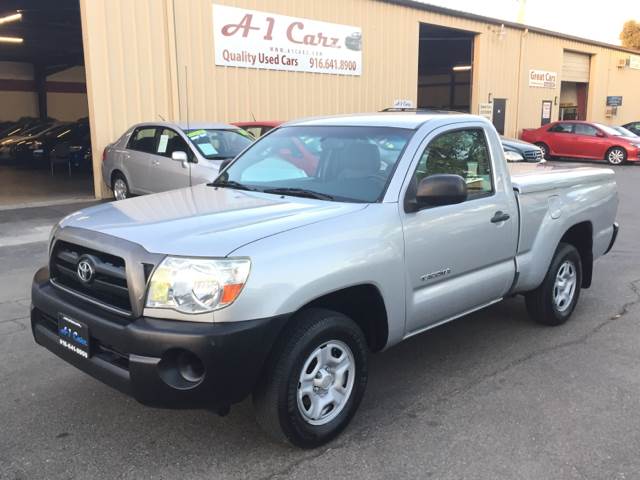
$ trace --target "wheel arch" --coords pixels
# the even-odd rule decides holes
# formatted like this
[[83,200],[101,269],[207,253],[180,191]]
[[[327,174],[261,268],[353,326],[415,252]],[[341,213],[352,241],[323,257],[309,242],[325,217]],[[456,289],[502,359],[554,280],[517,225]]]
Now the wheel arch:
[[370,350],[374,352],[382,350],[386,346],[389,334],[388,315],[383,296],[377,286],[368,283],[346,287],[327,293],[308,302],[299,308],[296,313],[309,308],[323,308],[339,312],[350,318],[360,327],[364,334]]
[[624,153],[625,151],[625,157],[629,157],[629,153],[628,148],[622,145],[612,145],[606,149],[604,160],[606,161],[609,154],[613,149],[621,149]]
[[571,226],[560,239],[560,243],[566,243],[572,245],[577,249],[581,259],[582,267],[582,288],[589,288],[592,282],[593,266],[593,224],[589,221],[584,221]]

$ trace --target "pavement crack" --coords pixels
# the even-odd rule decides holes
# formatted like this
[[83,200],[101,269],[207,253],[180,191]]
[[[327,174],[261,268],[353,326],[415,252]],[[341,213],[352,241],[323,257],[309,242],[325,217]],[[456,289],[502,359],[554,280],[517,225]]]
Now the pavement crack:
[[[471,390],[489,379],[494,378],[532,359],[569,346],[585,343],[590,337],[596,334],[606,326],[614,321],[618,320],[629,313],[634,306],[640,304],[640,278],[629,282],[629,287],[637,298],[622,305],[618,313],[601,322],[584,334],[577,338],[546,347],[532,352],[514,360],[502,367],[479,377],[477,379],[457,388],[452,389],[444,393],[435,399],[435,402],[428,406],[426,406],[420,402],[411,403],[405,408],[399,410],[393,415],[388,416],[384,424],[378,423],[375,428],[379,428],[394,423],[400,418],[417,411],[421,411],[430,406],[436,405],[440,405],[454,398]],[[347,438],[355,437],[356,435],[363,434],[371,430],[371,426],[365,425],[360,428],[351,432]]]
[[261,480],[273,480],[279,477],[287,477],[296,469],[303,464],[317,459],[323,456],[327,453],[343,448],[346,444],[345,442],[340,442],[329,448],[323,449],[320,451],[313,451],[315,452],[290,463],[284,467],[260,479]]
[[8,323],[13,322],[17,322],[21,320],[26,320],[30,318],[28,315],[26,316],[22,316],[6,319],[4,319],[0,320],[0,324]]
[[441,404],[442,402],[469,390],[489,379],[497,376],[532,359],[569,346],[586,343],[585,342],[590,338],[601,330],[611,322],[619,319],[628,314],[631,308],[640,303],[640,278],[630,282],[629,287],[636,297],[635,299],[624,304],[616,315],[612,316],[601,322],[584,334],[577,338],[546,347],[532,352],[524,356],[514,360],[503,367],[480,377],[476,380],[462,387],[451,391],[436,402]]

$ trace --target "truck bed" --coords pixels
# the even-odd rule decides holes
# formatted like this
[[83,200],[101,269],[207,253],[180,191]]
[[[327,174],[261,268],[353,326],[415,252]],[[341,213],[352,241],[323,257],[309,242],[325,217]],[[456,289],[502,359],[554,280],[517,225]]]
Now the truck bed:
[[614,177],[614,173],[610,168],[602,167],[587,167],[580,164],[572,163],[561,165],[545,163],[539,164],[526,163],[509,163],[508,168],[511,175],[512,185],[518,193],[523,194],[559,188],[566,188],[580,184],[605,182],[611,181]]
[[581,227],[580,235],[585,237],[585,241],[592,239],[592,254],[594,259],[604,254],[610,244],[618,201],[614,172],[610,168],[576,166],[572,164],[563,165],[514,163],[508,165],[512,183],[518,202],[520,224],[516,260],[519,276],[515,291],[525,291],[535,288],[544,274],[556,247],[566,233],[572,228]]

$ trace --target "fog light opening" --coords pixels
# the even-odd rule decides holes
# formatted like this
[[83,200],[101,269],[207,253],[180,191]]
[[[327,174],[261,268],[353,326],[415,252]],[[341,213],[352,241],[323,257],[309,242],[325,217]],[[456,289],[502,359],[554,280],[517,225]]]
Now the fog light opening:
[[205,370],[203,363],[197,356],[186,351],[183,351],[178,354],[177,361],[177,367],[180,374],[187,381],[194,383],[200,382],[204,376]]
[[158,365],[158,371],[159,375],[164,382],[171,387],[181,390],[186,390],[197,387],[204,379],[206,372],[205,366],[198,356],[186,350],[178,349],[173,349],[166,351]]

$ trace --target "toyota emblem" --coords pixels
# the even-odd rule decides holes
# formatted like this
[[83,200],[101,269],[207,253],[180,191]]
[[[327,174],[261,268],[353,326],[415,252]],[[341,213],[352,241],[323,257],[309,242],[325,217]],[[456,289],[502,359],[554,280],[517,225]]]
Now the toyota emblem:
[[95,274],[95,270],[90,260],[86,258],[81,258],[77,265],[76,273],[80,281],[86,284],[90,283],[93,279]]

